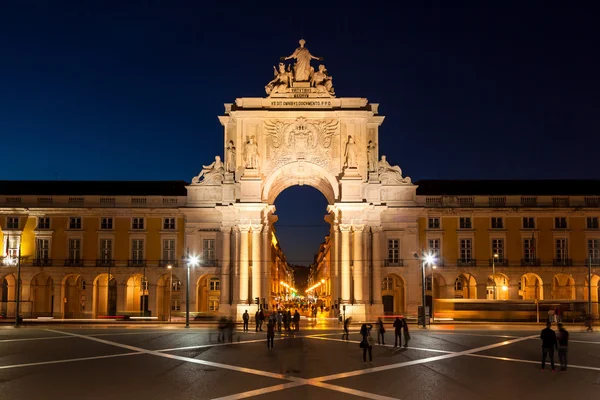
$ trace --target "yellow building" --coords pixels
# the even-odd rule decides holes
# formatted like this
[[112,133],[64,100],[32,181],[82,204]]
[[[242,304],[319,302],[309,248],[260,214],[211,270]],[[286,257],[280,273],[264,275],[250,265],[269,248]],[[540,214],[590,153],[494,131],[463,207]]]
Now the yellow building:
[[[180,181],[73,181],[2,181],[0,185],[0,242],[2,265],[0,269],[0,312],[3,317],[14,318],[15,310],[17,269],[20,259],[21,293],[21,313],[22,317],[93,318],[108,316],[154,316],[162,320],[182,315],[185,309],[185,256],[191,252],[185,234],[186,182]],[[200,239],[192,250],[200,256],[200,265],[191,269],[190,292],[190,312],[216,314],[221,304],[221,266],[218,249],[222,244],[214,231],[200,232]],[[273,234],[270,259],[275,270],[273,288],[290,279],[287,264]]]

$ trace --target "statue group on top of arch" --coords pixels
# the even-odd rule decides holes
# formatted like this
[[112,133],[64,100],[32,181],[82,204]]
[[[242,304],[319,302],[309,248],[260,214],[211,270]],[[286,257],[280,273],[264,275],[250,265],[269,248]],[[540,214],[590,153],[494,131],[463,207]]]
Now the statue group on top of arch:
[[225,170],[223,162],[221,160],[220,156],[217,155],[214,162],[208,165],[203,165],[203,168],[199,175],[198,175],[193,178],[191,183],[194,185],[200,185],[204,184],[209,185],[217,185],[222,183],[224,179]]
[[380,180],[382,184],[411,184],[411,177],[402,177],[402,171],[398,165],[391,166],[387,160],[385,155],[382,155],[377,167],[377,172]]
[[[285,92],[285,90],[291,87],[294,82],[310,82],[310,87],[316,88],[318,93],[326,93],[332,96],[335,95],[332,82],[332,78],[328,73],[326,68],[323,64],[319,65],[317,72],[310,64],[311,59],[323,61],[323,57],[317,57],[312,55],[308,49],[304,46],[306,41],[302,38],[299,42],[300,46],[289,56],[281,58],[278,69],[273,66],[274,74],[274,78],[265,86],[265,90],[268,95]],[[294,66],[288,65],[287,69],[283,62],[293,58],[295,61]]]

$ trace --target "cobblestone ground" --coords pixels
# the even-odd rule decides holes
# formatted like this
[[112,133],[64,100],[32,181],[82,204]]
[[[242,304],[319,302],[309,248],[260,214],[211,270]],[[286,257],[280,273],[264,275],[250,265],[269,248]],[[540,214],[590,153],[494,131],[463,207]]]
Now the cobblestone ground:
[[248,398],[271,399],[339,399],[354,398],[415,400],[420,399],[533,399],[552,398],[597,399],[600,394],[600,332],[587,333],[579,326],[567,326],[571,334],[568,371],[552,373],[549,364],[544,372],[540,371],[541,344],[539,338],[540,326],[445,325],[426,330],[412,326],[409,348],[395,348],[391,328],[386,333],[386,345],[374,345],[372,363],[364,364],[356,326],[347,341],[343,340],[339,328],[302,329],[296,334],[276,334],[274,351],[268,353],[264,332],[235,332],[233,343],[220,343],[210,327],[152,326],[90,326],[48,325],[0,328],[0,399],[235,399]]

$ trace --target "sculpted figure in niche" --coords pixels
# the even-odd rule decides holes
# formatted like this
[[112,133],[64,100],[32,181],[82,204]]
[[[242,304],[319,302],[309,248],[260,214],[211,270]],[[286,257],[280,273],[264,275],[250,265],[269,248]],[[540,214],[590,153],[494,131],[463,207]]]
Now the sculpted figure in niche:
[[236,149],[232,140],[230,140],[227,146],[226,151],[226,168],[225,168],[227,172],[235,172],[236,162]]
[[344,158],[345,156],[345,162],[344,166],[348,167],[349,168],[357,168],[358,166],[356,148],[356,144],[353,139],[352,136],[348,136],[348,141],[346,145],[345,153]]
[[391,166],[387,161],[385,155],[382,155],[381,159],[378,164],[378,172],[380,181],[385,184],[404,183],[410,183],[411,181],[410,177],[402,178],[402,171],[399,166]]
[[328,75],[327,70],[323,64],[318,66],[318,71],[313,73],[311,81],[311,86],[315,87],[321,92],[326,92],[334,96],[334,92],[332,84],[332,77]]
[[376,145],[371,141],[369,141],[367,148],[368,167],[368,171],[370,172],[374,172],[378,170],[377,151]]
[[287,57],[281,57],[281,61],[292,59],[292,58],[296,60],[293,68],[294,70],[294,77],[295,81],[309,81],[310,76],[311,72],[311,68],[310,63],[311,59],[318,60],[323,60],[323,57],[317,57],[312,55],[308,49],[304,47],[306,42],[303,38],[299,42],[300,46],[294,52],[294,53]]
[[258,168],[258,146],[256,142],[255,144],[254,136],[251,136],[245,145],[244,152],[245,167],[249,169],[254,169]]
[[279,63],[279,71],[273,66],[274,72],[274,79],[269,82],[265,87],[265,90],[268,96],[269,95],[280,92],[287,88],[291,86],[292,74],[290,70],[286,71],[284,63]]
[[[224,166],[221,160],[220,156],[217,155],[214,162],[209,165],[203,165],[203,168],[199,175],[192,179],[192,184],[205,184],[212,183],[216,184],[222,182],[224,178]],[[200,179],[203,177],[204,178],[201,182]]]

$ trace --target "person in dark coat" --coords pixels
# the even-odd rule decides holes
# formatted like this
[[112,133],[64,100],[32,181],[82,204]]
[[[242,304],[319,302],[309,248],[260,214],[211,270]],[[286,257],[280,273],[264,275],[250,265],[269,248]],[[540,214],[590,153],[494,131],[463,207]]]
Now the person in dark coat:
[[255,316],[255,331],[258,332],[260,321],[259,311],[256,311]]
[[370,336],[370,332],[373,326],[370,324],[362,324],[360,332],[362,339],[360,346],[363,350],[363,361],[366,366],[366,355],[368,350],[369,358],[369,363],[373,362],[372,361],[372,347],[370,339],[369,341]]
[[384,334],[385,334],[385,330],[383,322],[381,318],[378,318],[377,324],[378,340],[378,344],[380,344],[385,345]]
[[550,360],[551,364],[552,372],[555,372],[554,358],[554,349],[557,348],[557,340],[555,332],[551,328],[551,322],[547,321],[546,328],[541,331],[540,339],[542,340],[542,358],[541,371],[544,371],[545,367],[546,357],[548,356]]
[[403,321],[398,317],[396,317],[396,319],[393,324],[393,325],[395,332],[395,343],[394,347],[402,346],[402,343],[401,338],[402,340]]
[[562,323],[559,323],[558,326],[559,330],[557,339],[558,343],[558,353],[560,365],[561,366],[560,371],[566,371],[567,367],[567,355],[569,335],[568,330],[564,329]]
[[408,341],[410,340],[410,336],[409,331],[407,320],[404,318],[402,318],[403,329],[404,341],[404,348],[407,348],[408,346]]
[[294,318],[295,331],[299,331],[300,317],[300,315],[297,309],[296,311],[295,309]]
[[268,321],[267,326],[267,345],[268,351],[273,351],[274,336],[275,326],[275,322],[271,317]]
[[264,313],[262,309],[261,309],[258,315],[259,319],[258,325],[259,331],[262,331],[262,326],[265,319]]
[[245,310],[245,311],[242,317],[243,317],[243,330],[244,332],[248,332],[249,315],[247,310]]
[[342,335],[342,339],[347,340],[349,340],[349,325],[351,321],[352,317],[349,317],[345,319],[344,324],[344,334]]

